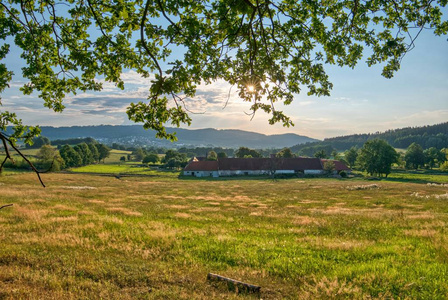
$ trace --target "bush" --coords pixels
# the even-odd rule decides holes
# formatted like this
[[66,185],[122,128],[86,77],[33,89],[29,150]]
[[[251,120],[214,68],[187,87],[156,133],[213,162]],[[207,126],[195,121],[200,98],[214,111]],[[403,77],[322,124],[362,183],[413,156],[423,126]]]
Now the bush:
[[22,160],[16,159],[14,163],[10,160],[7,160],[4,165],[5,168],[16,169],[30,170],[31,168],[29,164],[24,160]]
[[341,171],[340,173],[339,171],[339,175],[344,178],[348,177],[347,176],[347,173],[345,171]]
[[443,171],[448,172],[448,161],[446,161],[440,166],[440,170]]

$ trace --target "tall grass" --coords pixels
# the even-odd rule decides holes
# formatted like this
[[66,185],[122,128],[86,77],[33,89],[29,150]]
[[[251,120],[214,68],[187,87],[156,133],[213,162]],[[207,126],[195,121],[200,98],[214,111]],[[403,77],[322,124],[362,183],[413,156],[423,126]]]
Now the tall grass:
[[373,183],[359,180],[302,179],[276,180],[225,180],[201,181],[155,178],[117,178],[69,174],[43,174],[48,188],[42,189],[31,174],[0,177],[1,204],[11,203],[15,205],[0,211],[0,298],[10,299],[25,298],[117,298],[182,299],[241,298],[245,297],[207,283],[206,274],[212,272],[262,286],[261,299],[325,299],[330,298],[373,299],[446,299],[448,295],[448,242],[447,238],[448,200],[438,196],[448,192],[447,186],[409,183],[381,182]]

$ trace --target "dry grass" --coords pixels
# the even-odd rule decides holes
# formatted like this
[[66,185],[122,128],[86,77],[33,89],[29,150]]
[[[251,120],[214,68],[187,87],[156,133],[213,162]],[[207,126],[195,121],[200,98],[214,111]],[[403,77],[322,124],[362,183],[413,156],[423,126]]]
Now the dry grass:
[[90,299],[94,298],[121,299],[244,299],[248,298],[210,284],[205,280],[207,273],[212,272],[262,286],[261,298],[266,299],[416,299],[446,299],[448,295],[448,239],[448,201],[442,197],[447,191],[445,185],[382,182],[375,187],[362,181],[313,179],[295,180],[247,180],[199,181],[153,178],[131,178],[124,180],[83,175],[43,174],[48,188],[40,188],[33,173],[0,178],[1,204],[14,204],[0,211],[0,299]]

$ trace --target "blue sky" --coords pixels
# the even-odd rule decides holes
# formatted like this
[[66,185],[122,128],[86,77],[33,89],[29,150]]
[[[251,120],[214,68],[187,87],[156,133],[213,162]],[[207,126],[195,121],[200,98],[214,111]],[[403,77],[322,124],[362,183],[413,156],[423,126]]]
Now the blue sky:
[[[261,112],[257,113],[253,119],[244,113],[249,111],[250,104],[242,102],[237,96],[235,87],[231,91],[231,96],[226,107],[230,86],[223,82],[216,82],[210,85],[198,87],[198,96],[188,102],[188,109],[197,113],[192,115],[193,122],[190,128],[240,129],[268,134],[294,133],[320,139],[357,133],[367,133],[411,126],[430,125],[448,121],[448,43],[447,36],[436,37],[428,31],[422,33],[416,42],[416,47],[403,60],[401,70],[391,79],[386,79],[381,76],[381,66],[368,67],[361,61],[355,69],[330,66],[326,67],[334,87],[330,97],[310,97],[305,94],[296,95],[292,104],[288,106],[277,105],[277,109],[285,111],[296,125],[286,129],[280,124],[268,125],[268,116]],[[91,92],[66,97],[65,102],[66,108],[63,113],[55,113],[43,106],[43,101],[38,99],[37,95],[23,96],[18,88],[25,82],[19,76],[15,76],[10,88],[2,94],[3,109],[15,112],[28,125],[60,126],[109,124],[113,125],[134,124],[127,119],[125,111],[130,102],[136,102],[147,99],[148,79],[142,79],[134,72],[130,71],[123,74],[126,84],[125,91],[120,90],[108,83],[100,94]],[[19,74],[20,61],[16,57],[10,56],[8,61],[14,60],[16,74]]]

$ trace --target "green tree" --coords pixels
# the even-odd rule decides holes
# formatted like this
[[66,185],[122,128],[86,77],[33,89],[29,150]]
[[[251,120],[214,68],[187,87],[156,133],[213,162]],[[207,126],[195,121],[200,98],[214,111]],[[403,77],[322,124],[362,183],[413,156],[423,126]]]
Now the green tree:
[[349,150],[345,151],[344,156],[345,154],[345,159],[351,168],[353,168],[355,164],[358,154],[358,148],[356,147],[351,147]]
[[[191,1],[164,0],[154,1],[87,1],[81,0],[65,1],[63,6],[51,1],[26,1],[4,0],[0,6],[0,37],[3,41],[0,47],[0,93],[10,86],[13,76],[12,66],[17,62],[6,59],[12,48],[26,63],[21,74],[25,83],[20,89],[26,96],[36,91],[46,107],[58,112],[64,109],[63,100],[70,94],[88,91],[99,91],[104,87],[98,77],[123,89],[125,82],[121,75],[125,69],[133,70],[150,83],[148,100],[130,104],[126,112],[130,120],[143,123],[143,128],[156,130],[157,137],[175,139],[175,133],[167,133],[165,126],[169,124],[178,126],[192,123],[184,102],[195,96],[197,85],[221,79],[237,87],[239,96],[250,105],[251,112],[264,111],[270,115],[269,124],[280,122],[285,126],[293,125],[289,117],[274,107],[279,101],[288,106],[304,88],[308,95],[329,96],[332,86],[324,65],[333,65],[353,67],[366,55],[367,66],[382,64],[382,75],[390,79],[399,68],[404,55],[413,48],[415,39],[423,29],[429,29],[437,35],[447,34],[446,0],[437,0],[426,2],[404,1],[255,1],[213,0]],[[28,143],[41,132],[39,127],[26,127],[14,112],[0,110],[0,140],[11,147],[19,138]],[[12,126],[12,134],[6,134],[7,126]],[[184,58],[178,59],[179,50]]]
[[110,153],[111,149],[105,145],[103,144],[98,144],[97,147],[99,155],[99,156],[98,160],[100,161],[102,160],[104,164],[106,157],[107,159],[110,155]]
[[221,158],[227,158],[228,157],[226,153],[224,152],[218,152],[217,155],[218,159]]
[[212,150],[213,151],[209,151],[207,155],[207,160],[216,161],[218,158],[218,156],[216,152]]
[[179,154],[180,153],[175,150],[170,149],[165,152],[165,156],[163,157],[162,162],[166,163],[169,159],[177,157]]
[[440,170],[447,172],[448,170],[448,161],[446,161],[440,165]]
[[173,158],[170,158],[166,163],[166,167],[172,169],[177,169],[181,167],[182,163],[182,161],[177,157]]
[[45,161],[51,161],[55,156],[58,150],[49,145],[43,145],[39,150],[36,155],[38,158],[39,159]]
[[431,147],[431,148],[424,150],[424,154],[425,162],[431,169],[435,167],[437,163],[440,166],[446,159],[445,152],[444,154],[443,150],[439,150],[435,147]]
[[357,159],[357,163],[363,171],[367,171],[370,175],[382,177],[383,173],[387,177],[391,170],[392,164],[397,162],[399,156],[395,149],[391,146],[385,141],[380,139],[375,139],[366,142],[360,150]]
[[293,154],[290,148],[283,148],[282,150],[277,153],[276,154],[275,156],[279,158],[291,158],[295,157],[295,156],[294,152]]
[[86,143],[82,143],[77,145],[72,148],[78,153],[82,160],[82,165],[88,165],[93,163],[94,161],[93,156],[90,150],[90,149]]
[[153,164],[159,162],[159,158],[158,154],[154,153],[150,153],[144,157],[142,163],[147,164],[151,163]]
[[261,157],[261,154],[255,150],[247,148],[248,147],[241,147],[235,152],[235,156],[238,158],[257,158]]
[[59,151],[61,156],[65,163],[65,167],[68,168],[81,166],[83,162],[81,157],[78,152],[74,150],[71,146],[67,145],[64,145]]
[[335,160],[338,160],[339,158],[339,154],[337,150],[333,150],[331,153],[331,157]]
[[140,148],[138,148],[132,152],[132,156],[133,155],[135,160],[138,161],[142,161],[145,156],[145,153],[143,149],[139,147]]
[[414,142],[408,147],[404,158],[406,162],[406,168],[410,168],[417,169],[424,166],[425,160],[424,152],[422,147],[418,144]]
[[97,146],[97,144],[92,143],[88,143],[90,144],[87,144],[92,155],[92,158],[94,162],[99,162],[100,159],[98,158],[100,157],[99,152]]
[[325,150],[321,150],[317,151],[315,154],[314,152],[314,157],[324,159],[328,158],[327,154],[326,154]]
[[171,168],[177,168],[182,166],[185,165],[188,159],[185,153],[179,153],[178,151],[170,149],[166,151],[164,158],[162,159],[162,163],[164,163],[166,167]]
[[39,167],[42,169],[52,171],[58,171],[65,167],[64,166],[65,163],[58,150],[49,145],[43,145],[39,150],[37,153]]

